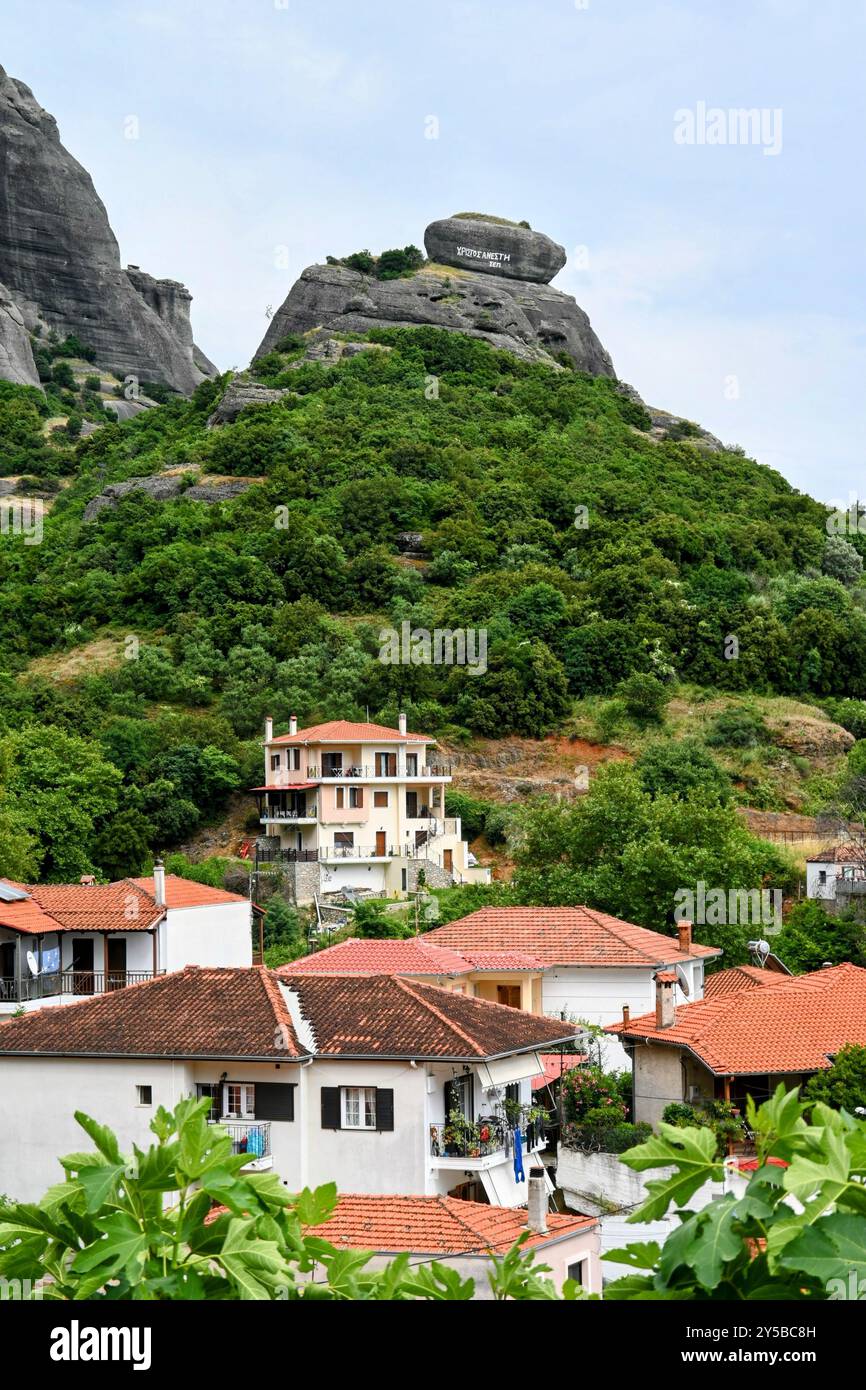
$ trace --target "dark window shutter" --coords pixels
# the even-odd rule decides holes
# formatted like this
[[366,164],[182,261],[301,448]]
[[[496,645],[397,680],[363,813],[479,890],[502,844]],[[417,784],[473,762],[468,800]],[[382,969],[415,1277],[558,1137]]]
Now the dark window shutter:
[[339,1130],[341,1126],[340,1088],[332,1087],[321,1087],[321,1125],[323,1129]]
[[376,1130],[381,1131],[394,1131],[394,1094],[393,1089],[376,1088]]
[[255,1090],[255,1109],[256,1119],[294,1121],[294,1085],[277,1083],[257,1083]]

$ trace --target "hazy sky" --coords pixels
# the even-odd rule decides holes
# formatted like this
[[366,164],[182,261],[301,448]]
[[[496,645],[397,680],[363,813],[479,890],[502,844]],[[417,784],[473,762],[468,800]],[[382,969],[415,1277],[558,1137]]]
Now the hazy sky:
[[[332,254],[421,242],[426,222],[468,208],[524,219],[566,245],[571,260],[555,282],[586,308],[619,373],[650,402],[688,415],[824,500],[866,492],[862,455],[866,421],[866,322],[863,291],[866,2],[857,0],[459,0],[423,5],[400,0],[27,0],[2,0],[2,62],[57,117],[65,146],[88,168],[106,205],[125,260],[191,287],[196,339],[221,368],[246,365],[267,326],[266,310],[279,305],[302,267]],[[765,143],[685,144],[674,140],[677,111],[696,111],[706,108],[762,108],[768,113]]]

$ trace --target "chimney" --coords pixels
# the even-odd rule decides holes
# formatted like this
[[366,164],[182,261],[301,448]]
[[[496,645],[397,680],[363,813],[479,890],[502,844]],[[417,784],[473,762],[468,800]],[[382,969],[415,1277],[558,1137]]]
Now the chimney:
[[677,981],[676,973],[672,971],[666,971],[657,973],[655,978],[656,984],[656,1027],[661,1028],[668,1028],[674,1026],[676,1019],[675,998],[674,993]]
[[622,1022],[624,1027],[627,1028],[630,1022],[630,1006],[626,1004],[622,1006]]
[[157,905],[164,907],[166,903],[165,880],[165,871],[162,859],[156,859],[154,866],[153,874],[154,882],[154,894]]
[[290,714],[290,724],[289,731],[291,737],[297,734],[297,718],[295,714]]
[[400,735],[405,737],[407,733],[407,717],[405,712],[400,711],[398,718],[398,726]]
[[80,877],[79,882],[81,886],[94,886],[96,882],[95,876],[91,874],[85,874]]
[[544,1169],[540,1167],[531,1167],[528,1184],[528,1199],[527,1222],[528,1230],[534,1234],[544,1235],[548,1233],[548,1226],[546,1220],[548,1201],[544,1178]]
[[264,730],[265,743],[270,743],[273,738],[273,718],[270,716],[266,716],[265,721],[265,732]]
[[679,950],[685,954],[690,954],[692,947],[692,933],[693,925],[691,921],[679,921],[678,926]]

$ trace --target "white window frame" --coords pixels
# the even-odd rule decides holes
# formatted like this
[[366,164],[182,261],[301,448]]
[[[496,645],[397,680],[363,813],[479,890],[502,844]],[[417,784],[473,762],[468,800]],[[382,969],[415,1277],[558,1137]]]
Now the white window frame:
[[363,799],[363,788],[359,787],[349,787],[349,809],[363,809],[364,802]]
[[271,754],[271,771],[280,771],[282,762],[280,752],[275,754]]
[[[341,1125],[342,1129],[365,1130],[376,1130],[376,1087],[340,1087]],[[353,1117],[356,1112],[358,1117],[357,1123]],[[350,1111],[350,1096],[352,1099]]]
[[[136,1084],[136,1094],[137,1098],[136,1103],[137,1107],[142,1108],[152,1108],[153,1104],[153,1097],[152,1093],[153,1089],[152,1084]],[[144,1100],[141,1093],[146,1090],[150,1092],[150,1100]]]
[[[225,1081],[222,1088],[222,1118],[226,1119],[247,1120],[255,1120],[255,1083],[248,1083]],[[240,1113],[229,1110],[229,1087],[238,1087],[240,1092]]]

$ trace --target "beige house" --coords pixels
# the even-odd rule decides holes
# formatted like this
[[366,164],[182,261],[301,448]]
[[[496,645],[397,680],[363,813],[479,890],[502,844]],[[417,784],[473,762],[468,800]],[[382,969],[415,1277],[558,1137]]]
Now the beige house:
[[263,832],[256,849],[259,861],[278,861],[287,869],[297,903],[311,902],[315,895],[353,891],[397,897],[416,890],[421,870],[429,887],[490,880],[490,870],[477,865],[462,834],[460,818],[445,816],[445,790],[451,781],[451,765],[438,760],[433,738],[408,732],[403,714],[396,729],[375,724],[334,721],[299,730],[293,715],[288,733],[274,737],[272,719],[265,720],[265,783],[255,789]]

